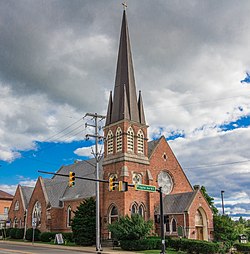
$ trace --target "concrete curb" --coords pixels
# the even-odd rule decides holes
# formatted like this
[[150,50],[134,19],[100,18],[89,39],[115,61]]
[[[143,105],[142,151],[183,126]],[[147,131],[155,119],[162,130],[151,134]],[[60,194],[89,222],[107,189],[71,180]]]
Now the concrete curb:
[[[73,246],[57,245],[48,244],[44,243],[39,243],[35,242],[33,245],[32,242],[18,242],[6,240],[0,240],[0,245],[1,243],[1,242],[16,245],[27,245],[37,247],[35,246],[44,247],[49,247],[54,249],[71,250],[82,252],[96,253],[95,246],[87,247],[81,246],[83,247],[76,246],[78,247]],[[135,254],[136,252],[122,250],[117,247],[114,249],[110,247],[104,247],[101,253],[104,254]]]

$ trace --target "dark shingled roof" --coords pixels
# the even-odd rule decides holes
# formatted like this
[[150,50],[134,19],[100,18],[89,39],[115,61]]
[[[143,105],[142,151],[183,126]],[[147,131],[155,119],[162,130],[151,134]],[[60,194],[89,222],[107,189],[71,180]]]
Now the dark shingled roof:
[[153,151],[157,145],[160,139],[156,139],[158,140],[153,140],[148,142],[148,157],[150,158],[151,155]]
[[[55,175],[52,179],[44,179],[45,186],[47,193],[49,201],[52,207],[59,207],[59,201],[86,198],[95,196],[95,181],[85,181],[81,179],[75,179],[75,187],[68,187],[68,178],[62,177],[64,176],[59,176]],[[92,178],[94,179],[96,178],[95,173],[95,158],[87,161],[80,161],[71,165],[61,167],[57,173],[64,174],[68,175],[70,171],[74,171],[76,176]],[[100,168],[100,179],[102,179],[102,162],[101,160],[99,170]]]
[[25,208],[27,208],[31,197],[32,193],[34,189],[34,187],[21,186],[20,185],[21,189],[23,195]]
[[13,199],[13,195],[10,194],[1,190],[0,191],[0,199],[4,200],[2,199],[7,200],[12,200]]
[[[186,211],[188,211],[189,207],[191,204],[196,194],[196,191],[192,191],[194,192],[190,192],[174,194],[167,195],[164,197],[163,204],[164,210],[164,214],[182,213]],[[159,213],[159,206],[156,211],[156,213]]]

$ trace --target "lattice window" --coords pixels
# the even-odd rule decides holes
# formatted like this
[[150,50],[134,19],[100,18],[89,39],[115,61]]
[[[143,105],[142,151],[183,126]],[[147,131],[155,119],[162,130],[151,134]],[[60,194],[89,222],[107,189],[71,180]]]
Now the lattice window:
[[72,210],[70,206],[68,206],[67,211],[67,227],[70,227],[71,226],[72,218]]
[[142,131],[143,130],[139,130],[137,136],[137,147],[138,153],[144,154],[144,135]]
[[134,150],[134,133],[132,127],[129,127],[127,133],[127,150],[133,152]]
[[142,216],[144,219],[145,211],[144,206],[142,204],[140,206],[139,205],[138,214]]
[[122,131],[120,127],[119,127],[116,132],[116,151],[118,152],[122,151]]
[[171,229],[172,232],[177,232],[177,223],[175,219],[173,218],[171,223],[171,227],[172,231]]
[[19,201],[16,201],[15,203],[14,210],[17,211],[19,210]]
[[107,154],[113,154],[113,134],[111,130],[108,132],[107,139]]
[[32,223],[35,223],[37,226],[41,224],[41,212],[42,208],[41,207],[41,203],[38,201],[37,201],[34,206],[33,208],[32,217]]

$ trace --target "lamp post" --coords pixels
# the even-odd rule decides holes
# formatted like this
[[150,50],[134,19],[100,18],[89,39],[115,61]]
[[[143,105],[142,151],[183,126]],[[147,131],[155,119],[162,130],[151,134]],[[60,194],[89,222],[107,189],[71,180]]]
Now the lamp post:
[[222,190],[221,189],[221,194],[222,208],[222,214],[224,215],[225,214],[224,207],[224,192],[226,191]]

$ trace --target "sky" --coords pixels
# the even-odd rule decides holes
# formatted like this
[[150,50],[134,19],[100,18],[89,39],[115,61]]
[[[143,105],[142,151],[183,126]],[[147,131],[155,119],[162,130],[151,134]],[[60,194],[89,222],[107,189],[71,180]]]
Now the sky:
[[[216,206],[221,210],[221,190],[224,190],[225,212],[236,219],[240,216],[250,219],[250,151],[249,147],[250,135],[250,32],[250,4],[249,0],[241,0],[239,4],[232,0],[188,0],[184,1],[148,0],[127,0],[127,13],[137,90],[142,90],[143,101],[150,140],[165,136],[192,185],[198,184],[205,186],[210,196],[214,197]],[[72,164],[76,160],[92,158],[91,150],[92,140],[85,141],[85,134],[94,132],[92,127],[85,127],[86,122],[91,124],[91,118],[84,117],[86,113],[106,114],[109,91],[113,91],[121,21],[123,8],[120,1],[114,0],[43,0],[39,1],[25,0],[1,0],[0,5],[0,163],[0,189],[14,194],[17,184],[34,186],[40,170],[54,172],[64,165]]]

